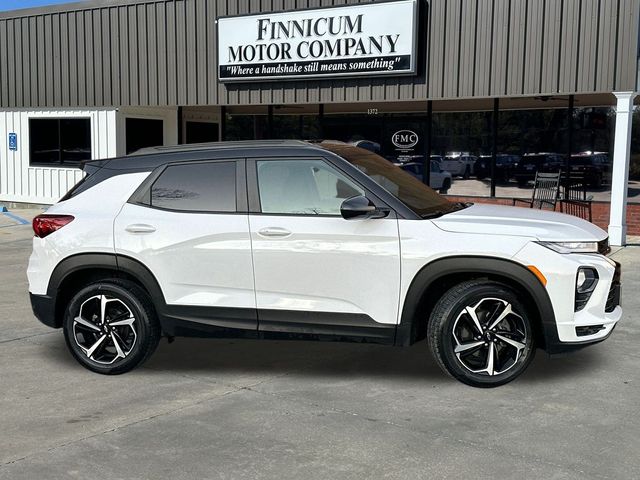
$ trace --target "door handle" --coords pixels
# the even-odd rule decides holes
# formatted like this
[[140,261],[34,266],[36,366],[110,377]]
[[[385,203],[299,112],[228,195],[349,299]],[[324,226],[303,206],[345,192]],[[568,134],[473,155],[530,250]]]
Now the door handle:
[[262,229],[258,231],[258,234],[265,237],[280,237],[280,238],[289,236],[291,233],[290,231],[283,228],[277,227],[268,227]]
[[132,224],[128,226],[124,229],[128,232],[133,233],[152,233],[156,231],[156,229],[154,226],[146,224]]

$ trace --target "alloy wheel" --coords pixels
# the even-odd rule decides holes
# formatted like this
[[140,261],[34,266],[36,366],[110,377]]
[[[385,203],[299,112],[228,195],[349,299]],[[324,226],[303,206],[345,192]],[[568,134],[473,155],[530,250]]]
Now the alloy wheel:
[[516,365],[528,343],[530,334],[527,324],[521,315],[515,311],[513,305],[505,300],[497,298],[484,298],[474,305],[466,306],[454,321],[452,339],[455,355],[462,366],[474,374],[493,376],[505,373]]
[[109,365],[120,359],[126,358],[132,352],[137,340],[136,319],[131,310],[122,300],[104,295],[95,295],[86,300],[81,304],[78,315],[73,319],[73,337],[77,345],[90,360],[103,365]]

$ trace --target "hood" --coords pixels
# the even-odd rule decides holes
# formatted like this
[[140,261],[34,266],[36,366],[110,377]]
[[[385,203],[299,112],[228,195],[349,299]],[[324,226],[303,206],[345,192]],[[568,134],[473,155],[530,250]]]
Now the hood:
[[500,235],[532,237],[542,241],[599,241],[607,238],[607,233],[595,225],[585,220],[565,214],[535,209],[484,204],[480,204],[431,220],[439,228],[448,232]]

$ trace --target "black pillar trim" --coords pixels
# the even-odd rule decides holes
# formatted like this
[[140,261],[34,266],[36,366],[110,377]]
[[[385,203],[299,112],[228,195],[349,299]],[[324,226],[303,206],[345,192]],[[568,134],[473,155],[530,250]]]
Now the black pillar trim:
[[571,165],[570,165],[573,148],[573,126],[574,104],[575,99],[573,95],[569,95],[569,99],[567,113],[567,153],[565,161],[565,193],[567,193],[570,185],[570,179]]
[[226,106],[221,106],[220,109],[219,133],[219,137],[220,141],[224,141],[226,136],[225,134],[226,132]]
[[273,104],[268,106],[267,125],[267,131],[268,139],[273,139],[274,135],[274,127],[273,122],[274,112],[274,108]]
[[423,166],[423,181],[428,187],[430,184],[430,179],[431,173],[430,164],[430,160],[432,152],[432,132],[433,110],[433,104],[432,100],[427,100],[427,108],[425,140],[425,156]]
[[178,132],[177,133],[177,143],[179,144],[183,144],[184,140],[184,134],[183,130],[184,126],[183,123],[183,108],[182,106],[178,106],[177,111]]
[[493,104],[492,123],[492,132],[491,155],[490,178],[491,178],[490,193],[490,197],[494,198],[496,195],[496,177],[495,173],[496,169],[497,147],[498,140],[499,116],[499,98],[494,98]]

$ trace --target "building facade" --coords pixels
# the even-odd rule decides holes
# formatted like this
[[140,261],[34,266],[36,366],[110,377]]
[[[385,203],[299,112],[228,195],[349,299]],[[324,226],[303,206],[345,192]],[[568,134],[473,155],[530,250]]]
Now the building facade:
[[633,105],[638,91],[640,0],[401,0],[377,2],[349,0],[107,0],[0,13],[0,139],[0,201],[53,203],[82,177],[78,165],[84,159],[123,155],[149,145],[257,138],[331,139],[357,143],[380,153],[391,161],[415,164],[415,175],[456,197],[491,202],[530,196],[533,177],[538,170],[582,171],[587,176],[585,197],[593,199],[594,220],[609,229],[613,242],[623,243],[627,231],[640,235],[640,144],[640,116]]

